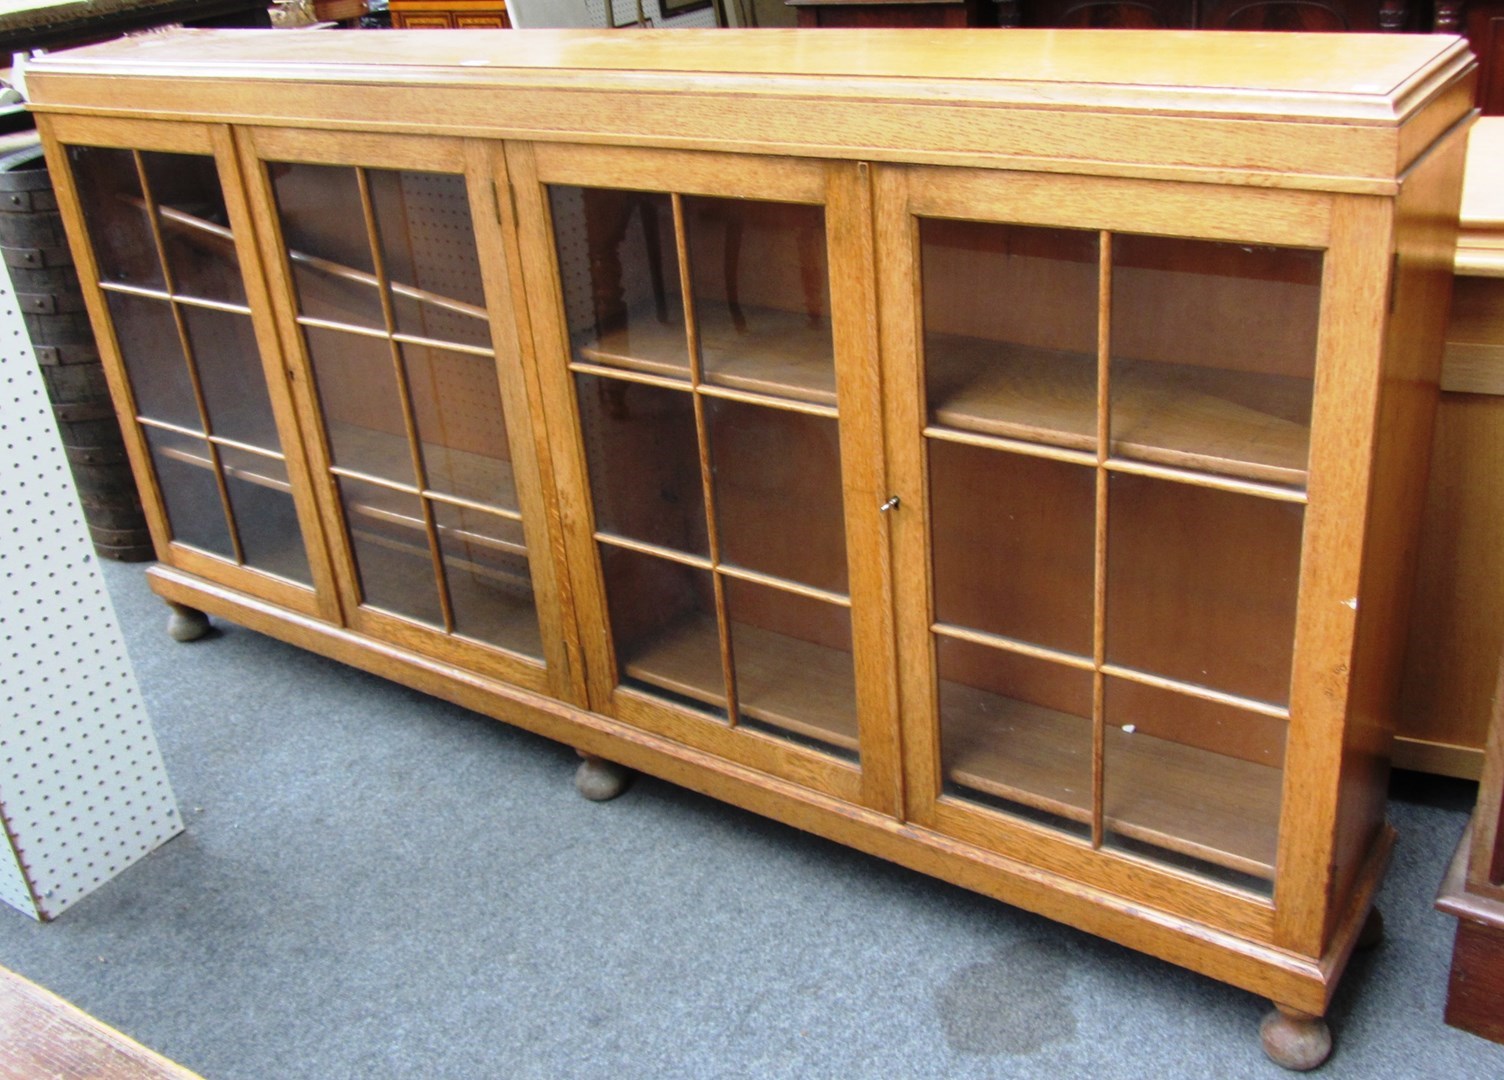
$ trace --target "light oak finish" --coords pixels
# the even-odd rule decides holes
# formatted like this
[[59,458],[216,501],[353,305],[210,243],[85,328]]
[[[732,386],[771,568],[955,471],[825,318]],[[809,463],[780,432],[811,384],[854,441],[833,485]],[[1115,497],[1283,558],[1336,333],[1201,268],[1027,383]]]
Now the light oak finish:
[[202,1080],[198,1075],[160,1055],[52,993],[8,970],[0,967],[0,1076],[19,1078],[45,1076],[61,1080]]
[[[150,580],[167,601],[226,617],[570,744],[591,760],[634,767],[1264,994],[1303,1023],[1322,1016],[1368,914],[1393,838],[1382,812],[1384,756],[1429,429],[1472,70],[1455,40],[1163,35],[819,35],[818,67],[796,33],[435,35],[170,35],[37,60],[30,84],[61,172],[71,143],[129,146],[165,131],[220,152],[241,263],[289,457],[286,482],[239,463],[228,477],[299,495],[306,544],[325,568],[301,608],[218,559],[175,545]],[[465,634],[465,594],[445,585],[449,571],[506,588],[532,581],[539,660]],[[431,218],[442,215],[475,258],[475,282],[422,271]],[[220,224],[180,207],[151,219],[224,248]],[[122,412],[135,412],[118,348],[109,358]],[[298,209],[298,193],[344,191],[347,203]],[[492,416],[465,414],[480,397],[501,404],[505,439]],[[498,599],[486,614],[501,630],[523,609]],[[461,194],[423,210],[433,176]],[[91,311],[108,339],[111,313],[97,294]],[[134,460],[149,489],[153,462],[141,445]],[[456,524],[461,510],[505,529]]]
[[1504,192],[1504,118],[1483,117],[1470,132],[1464,180],[1450,319],[1448,326],[1414,601],[1403,673],[1394,754],[1396,766],[1477,780],[1481,770],[1499,648],[1504,641],[1504,475],[1489,464],[1504,459]]

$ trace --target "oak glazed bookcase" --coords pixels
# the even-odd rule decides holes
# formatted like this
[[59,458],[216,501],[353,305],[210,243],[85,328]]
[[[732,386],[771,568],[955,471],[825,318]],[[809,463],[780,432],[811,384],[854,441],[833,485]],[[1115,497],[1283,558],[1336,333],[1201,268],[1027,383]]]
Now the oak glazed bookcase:
[[150,575],[184,638],[217,614],[576,746],[582,791],[601,798],[636,768],[1093,932],[1272,999],[1264,1049],[1289,1067],[1317,1065],[1331,1047],[1322,1014],[1364,926],[1393,838],[1383,819],[1390,717],[1445,316],[1473,61],[1457,38],[1071,33],[534,32],[443,34],[185,33],[118,42],[35,60],[27,77],[162,560]]

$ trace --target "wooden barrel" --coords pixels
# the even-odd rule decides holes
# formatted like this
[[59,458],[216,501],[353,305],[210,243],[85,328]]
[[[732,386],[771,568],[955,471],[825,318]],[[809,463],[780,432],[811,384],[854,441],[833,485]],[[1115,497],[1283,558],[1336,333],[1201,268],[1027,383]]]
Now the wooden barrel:
[[100,360],[39,143],[0,156],[0,249],[41,370],[95,550],[100,556],[125,561],[143,561],[154,557],[151,542]]

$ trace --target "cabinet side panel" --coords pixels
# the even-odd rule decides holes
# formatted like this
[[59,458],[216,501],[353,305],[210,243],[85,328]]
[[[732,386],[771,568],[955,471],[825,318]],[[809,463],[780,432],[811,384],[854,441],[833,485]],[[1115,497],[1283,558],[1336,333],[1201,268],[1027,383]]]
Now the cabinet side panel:
[[1466,127],[1456,128],[1407,175],[1396,207],[1396,263],[1392,310],[1387,328],[1370,499],[1370,522],[1365,543],[1348,724],[1344,738],[1334,864],[1333,899],[1326,912],[1326,934],[1332,933],[1383,818],[1387,788],[1388,760],[1414,574],[1434,423],[1441,356],[1452,283],[1452,268]]

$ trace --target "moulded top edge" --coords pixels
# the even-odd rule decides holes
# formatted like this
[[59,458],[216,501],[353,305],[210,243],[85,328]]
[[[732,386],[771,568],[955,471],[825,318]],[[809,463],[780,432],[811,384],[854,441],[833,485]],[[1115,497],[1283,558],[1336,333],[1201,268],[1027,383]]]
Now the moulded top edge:
[[1462,70],[1467,48],[1461,39],[1442,35],[994,30],[764,30],[595,30],[311,32],[240,30],[187,30],[129,38],[37,58],[28,63],[35,105],[47,107],[49,76],[77,75],[265,80],[320,83],[530,85],[567,89],[575,85],[660,86],[714,93],[809,93],[843,96],[937,99],[1098,110],[1145,110],[1183,114],[1249,115],[1372,124],[1400,124]]

